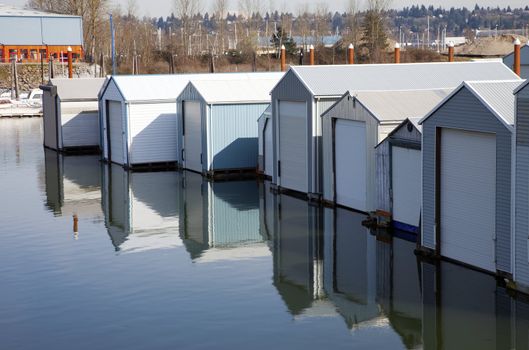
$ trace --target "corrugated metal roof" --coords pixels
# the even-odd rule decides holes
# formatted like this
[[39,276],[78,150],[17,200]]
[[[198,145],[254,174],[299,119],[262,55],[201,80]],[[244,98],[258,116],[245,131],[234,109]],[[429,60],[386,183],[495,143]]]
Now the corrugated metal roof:
[[115,82],[126,101],[170,100],[176,99],[191,80],[195,81],[207,79],[208,80],[239,80],[245,76],[266,76],[271,73],[218,73],[210,74],[205,73],[201,74],[151,75],[118,75],[111,78]]
[[497,116],[502,118],[508,125],[514,125],[515,117],[515,96],[513,93],[522,83],[522,81],[488,81],[486,82],[482,81],[474,82],[465,82],[464,85],[486,104],[488,108],[493,110]]
[[354,95],[357,100],[366,108],[380,121],[399,121],[408,118],[422,118],[452,92],[453,89],[440,89],[436,90],[398,91],[359,92]]
[[221,79],[209,80],[211,79],[191,79],[190,83],[194,86],[207,103],[239,103],[248,102],[252,103],[263,102],[269,102],[271,98],[269,93],[272,89],[282,77],[284,73],[262,73],[260,74],[248,74],[238,75],[238,79],[231,76],[229,80]]
[[294,66],[290,68],[304,83],[314,96],[340,96],[346,91],[364,91],[430,89],[456,88],[463,80],[506,80],[519,79],[510,68],[499,62],[458,62],[456,63],[421,63],[405,64],[341,65],[319,66]]
[[422,124],[462,89],[466,88],[472,93],[506,126],[512,130],[514,124],[515,114],[515,97],[514,93],[525,80],[498,80],[496,81],[465,81],[426,115],[418,122]]
[[81,17],[79,16],[74,16],[47,12],[30,9],[19,8],[14,6],[4,4],[0,4],[0,16],[19,17]]
[[77,99],[90,99],[97,100],[98,94],[106,78],[85,78],[83,79],[51,79],[52,84],[56,86],[58,95],[62,101]]

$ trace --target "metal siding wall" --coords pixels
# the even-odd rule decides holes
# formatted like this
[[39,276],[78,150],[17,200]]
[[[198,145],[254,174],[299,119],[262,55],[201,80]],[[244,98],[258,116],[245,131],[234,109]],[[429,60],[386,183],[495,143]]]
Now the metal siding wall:
[[258,166],[258,171],[263,172],[265,167],[264,164],[264,147],[265,139],[264,130],[266,123],[267,118],[263,117],[260,117],[257,122],[258,126],[258,158],[257,162]]
[[176,107],[175,103],[154,103],[152,104],[129,104],[129,117],[127,118],[129,125],[130,138],[131,142],[129,148],[130,164],[152,163],[159,162],[172,162],[176,161],[177,150],[176,139],[176,116],[175,111]]
[[258,156],[258,126],[257,121],[260,116],[268,106],[268,104],[239,104],[235,105],[213,105],[211,108],[211,128],[207,131],[211,133],[211,153],[212,163],[209,170],[228,169],[235,169],[256,168]]
[[521,78],[524,79],[529,79],[529,64],[525,65],[522,65],[521,68]]
[[334,201],[334,160],[332,146],[333,142],[332,137],[332,129],[331,118],[339,118],[351,120],[364,121],[366,124],[366,136],[367,164],[366,168],[367,172],[367,207],[369,211],[375,209],[376,195],[375,189],[376,181],[376,164],[374,147],[378,144],[378,123],[362,105],[358,103],[354,104],[352,99],[344,98],[331,109],[325,116],[323,138],[324,136],[323,163],[323,199],[329,201]]
[[[525,45],[524,44],[521,48],[521,64],[524,65],[529,65],[529,47]],[[509,54],[511,55],[506,56],[503,58],[503,62],[507,67],[512,68],[514,63],[514,54]]]
[[182,92],[177,99],[176,108],[176,115],[177,145],[177,160],[179,164],[182,164],[183,133],[184,133],[183,125],[183,102],[187,100],[188,101],[192,101],[201,100],[200,96],[195,88],[189,84],[188,84]]
[[398,122],[392,122],[385,124],[380,124],[378,128],[378,137],[377,141],[379,142],[385,139],[394,129],[400,125],[401,121],[396,121]]
[[83,45],[82,22],[81,18],[51,17],[44,17],[42,20],[42,42],[48,45]]
[[511,271],[511,175],[512,133],[471,93],[464,88],[442,107],[423,124],[423,185],[422,206],[423,210],[422,217],[423,226],[422,231],[422,241],[424,246],[433,249],[435,248],[435,236],[434,232],[435,214],[435,134],[436,127],[441,127],[461,129],[472,131],[495,133],[497,146],[496,201],[496,247],[497,269],[507,272]]
[[529,173],[529,89],[525,88],[517,95],[516,141],[515,194],[515,220],[514,224],[515,244],[515,280],[525,285],[529,285],[529,258],[528,254],[529,248],[528,244],[529,242]]
[[309,158],[309,163],[314,160],[315,167],[311,167],[313,174],[314,183],[312,186],[312,192],[324,195],[323,194],[324,190],[324,157],[323,153],[324,145],[324,139],[323,135],[324,125],[325,121],[321,119],[325,119],[321,115],[334,105],[338,99],[320,99],[317,103],[316,128],[314,132],[315,136],[314,138],[316,142],[315,147],[317,147],[317,156]]
[[391,136],[392,139],[396,139],[409,141],[421,143],[422,136],[421,132],[414,127],[411,132],[407,130],[407,125],[405,124],[394,132]]
[[[388,137],[375,149],[376,159],[376,183],[377,181],[376,190],[377,196],[376,209],[384,210],[390,212],[392,207],[391,202],[391,196],[390,192],[391,188],[391,182],[390,173],[391,171],[390,142]],[[405,141],[421,143],[422,134],[414,127],[410,133],[407,129],[407,125],[405,124],[393,133],[390,138]]]
[[54,149],[57,149],[57,136],[56,113],[57,113],[56,98],[48,91],[43,91],[43,118],[44,146]]
[[0,43],[7,45],[11,44],[16,45],[42,45],[43,41],[41,27],[41,19],[38,17],[4,17],[0,16],[0,26],[2,29],[0,32]]
[[83,102],[61,102],[61,122],[63,147],[99,146],[99,132],[98,109],[98,105],[97,101],[85,101]]
[[[272,178],[272,183],[277,184],[278,180],[279,141],[278,112],[279,100],[306,102],[308,111],[307,116],[309,123],[308,127],[311,128],[313,99],[312,95],[298,78],[292,71],[288,71],[280,81],[276,87],[271,92],[273,136],[274,150],[274,166]],[[309,146],[309,167],[312,153]],[[313,138],[309,131],[307,138]],[[311,180],[309,171],[309,184]]]
[[99,101],[100,107],[99,119],[100,131],[100,136],[102,153],[103,159],[108,159],[108,149],[106,137],[106,108],[107,104],[106,101],[118,101],[123,102],[123,98],[116,85],[114,80],[111,80],[106,87],[105,92],[101,97]]
[[385,210],[383,211],[391,212],[390,185],[390,157],[389,153],[390,147],[390,141],[387,139],[375,149],[376,165],[376,209]]

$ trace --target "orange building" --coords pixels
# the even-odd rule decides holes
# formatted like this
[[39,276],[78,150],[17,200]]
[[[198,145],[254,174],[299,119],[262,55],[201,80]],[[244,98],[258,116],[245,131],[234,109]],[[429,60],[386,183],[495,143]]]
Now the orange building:
[[74,60],[82,60],[84,56],[83,47],[83,37],[82,18],[78,16],[71,16],[17,8],[0,4],[0,50],[0,62],[7,62],[14,60],[21,62],[40,62],[41,58],[46,62],[52,57],[56,60],[66,60],[68,46],[72,48]]

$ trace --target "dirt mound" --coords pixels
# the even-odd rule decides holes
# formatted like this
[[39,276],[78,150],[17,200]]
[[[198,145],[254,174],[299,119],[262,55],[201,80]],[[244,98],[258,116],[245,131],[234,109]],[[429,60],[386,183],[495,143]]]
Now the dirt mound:
[[488,56],[492,56],[501,57],[513,52],[513,43],[516,38],[519,38],[522,43],[527,43],[527,38],[515,35],[500,35],[502,36],[479,38],[468,44],[454,48],[456,55],[465,55]]

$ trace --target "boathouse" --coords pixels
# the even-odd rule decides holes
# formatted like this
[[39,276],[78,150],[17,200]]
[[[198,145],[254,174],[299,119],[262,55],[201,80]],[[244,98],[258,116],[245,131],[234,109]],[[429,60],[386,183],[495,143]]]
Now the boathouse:
[[417,123],[421,118],[407,118],[380,143],[375,147],[376,175],[376,208],[391,214],[393,227],[400,230],[415,233],[419,233],[421,206],[421,155],[422,127]]
[[267,108],[259,118],[258,121],[258,140],[259,144],[258,163],[258,170],[259,174],[263,175],[271,179],[272,174],[273,164],[273,154],[272,127],[271,114],[272,108],[270,104]]
[[100,118],[103,158],[108,161],[129,168],[136,166],[149,165],[158,163],[175,164],[177,160],[176,147],[176,98],[189,81],[191,75],[139,75],[134,76],[112,76],[106,82],[99,96],[101,108]]
[[515,91],[516,97],[516,113],[515,159],[514,206],[514,221],[513,225],[514,233],[514,244],[515,250],[513,251],[515,264],[514,279],[518,288],[529,292],[529,262],[528,258],[529,244],[528,234],[529,220],[529,198],[527,195],[529,191],[529,90],[527,81]]
[[[526,42],[526,44],[520,47],[520,74],[521,78],[525,79],[529,79],[529,46]],[[514,70],[515,52],[512,52],[503,58],[503,63],[510,68]]]
[[348,90],[352,96],[359,91],[413,90],[455,88],[464,80],[496,80],[515,79],[516,75],[501,62],[481,62],[477,63],[425,63],[403,64],[350,65],[314,66],[292,66],[272,91],[272,117],[274,148],[274,158],[273,183],[281,188],[296,191],[320,199],[323,190],[322,167],[322,121],[321,114],[334,104]]
[[85,79],[52,79],[48,84],[40,86],[43,91],[43,112],[44,146],[57,151],[100,151],[100,136],[98,110],[98,94],[104,82],[104,78],[87,78]]
[[382,140],[407,117],[422,117],[438,104],[451,90],[435,90],[379,91],[347,93],[327,111],[322,115],[323,121],[323,197],[324,201],[364,212],[376,210],[376,193],[378,185],[376,178],[375,146]]
[[465,82],[420,121],[422,128],[422,228],[421,246],[434,251],[436,255],[460,262],[486,271],[512,273],[511,209],[512,141],[514,126],[515,102],[513,91],[521,84],[521,80],[489,82]]
[[242,73],[233,75],[228,79],[192,79],[177,99],[179,122],[179,145],[178,154],[180,163],[183,168],[208,175],[212,175],[220,171],[225,172],[245,170],[255,172],[257,168],[258,154],[258,119],[270,104],[270,91],[283,75],[283,73]]

